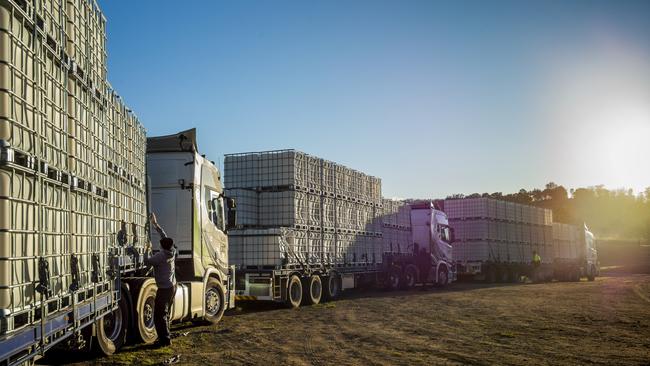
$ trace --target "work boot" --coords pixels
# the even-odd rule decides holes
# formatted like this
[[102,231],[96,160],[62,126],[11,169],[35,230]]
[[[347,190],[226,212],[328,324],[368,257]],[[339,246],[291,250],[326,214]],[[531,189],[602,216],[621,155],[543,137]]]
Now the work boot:
[[171,346],[172,343],[170,339],[160,339],[156,341],[155,345],[156,347],[161,348]]

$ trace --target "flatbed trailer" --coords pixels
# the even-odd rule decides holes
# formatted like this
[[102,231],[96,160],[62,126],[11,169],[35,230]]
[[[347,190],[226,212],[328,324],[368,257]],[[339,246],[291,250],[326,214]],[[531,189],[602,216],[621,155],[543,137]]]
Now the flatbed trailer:
[[[335,300],[343,291],[365,286],[377,286],[392,290],[410,289],[416,286],[431,285],[444,286],[456,280],[456,271],[450,260],[450,233],[444,213],[427,204],[408,205],[407,216],[411,224],[409,234],[410,242],[402,242],[403,252],[387,252],[383,250],[392,246],[380,235],[371,236],[369,241],[363,242],[366,237],[358,236],[359,243],[333,242],[334,246],[323,252],[320,248],[316,256],[303,253],[304,245],[293,229],[260,229],[239,232],[231,236],[231,250],[247,253],[237,259],[248,262],[237,266],[236,299],[280,302],[293,307],[316,304],[324,300]],[[268,264],[250,265],[251,261],[263,262]],[[328,261],[324,258],[338,258],[340,262]],[[332,253],[341,253],[338,257]]]

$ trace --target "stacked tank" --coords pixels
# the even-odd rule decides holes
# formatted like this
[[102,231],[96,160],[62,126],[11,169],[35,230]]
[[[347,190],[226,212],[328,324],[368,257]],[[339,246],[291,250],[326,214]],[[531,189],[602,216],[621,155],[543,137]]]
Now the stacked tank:
[[574,225],[559,223],[553,223],[552,229],[553,241],[553,259],[562,261],[573,260],[584,254],[584,243],[583,238],[584,234],[584,230]]
[[134,223],[138,242],[143,243],[146,210],[144,184],[145,131],[137,119],[113,91],[106,78],[105,18],[95,3],[87,0],[60,0],[18,1],[0,0],[0,312],[2,316],[1,332],[5,332],[39,320],[42,315],[67,308],[72,304],[108,291],[111,287],[109,253],[115,251],[117,233],[123,219],[128,225],[128,243],[136,241],[130,224]]
[[280,150],[226,155],[224,163],[224,181],[227,196],[236,199],[239,229],[229,231],[230,262],[247,267],[276,267],[296,265],[366,265],[381,262],[381,233],[375,219],[381,212],[381,183],[379,179],[329,161],[294,150]]
[[483,262],[487,261],[513,263],[531,263],[533,251],[537,251],[545,264],[553,261],[552,216],[551,210],[526,205],[486,198],[444,200],[444,209],[455,234],[455,241],[453,245],[453,259],[462,262]]
[[389,253],[413,253],[412,242],[412,236],[410,214],[410,205],[406,202],[401,200],[385,199],[382,200],[382,213],[378,220],[381,226],[383,243],[383,251]]

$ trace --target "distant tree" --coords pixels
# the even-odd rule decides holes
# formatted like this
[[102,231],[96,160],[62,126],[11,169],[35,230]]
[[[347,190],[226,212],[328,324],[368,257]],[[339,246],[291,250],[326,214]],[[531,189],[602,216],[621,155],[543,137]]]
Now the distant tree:
[[464,194],[453,194],[449,196],[448,195],[446,199],[463,199],[465,197]]
[[546,184],[545,188],[548,190],[552,190],[558,187],[556,183],[552,182],[550,182]]
[[528,192],[524,189],[520,189],[520,190],[516,195],[517,199],[516,202],[524,204],[531,204],[533,200],[530,193]]
[[522,188],[517,192],[504,194],[500,192],[478,194],[474,193],[467,196],[460,194],[453,195],[447,198],[485,197],[548,208],[553,210],[553,221],[558,222],[577,224],[587,223],[598,238],[609,237],[650,240],[650,186],[636,196],[633,190],[628,189],[608,190],[602,185],[583,188],[572,188],[568,190],[561,185],[551,182],[542,189],[535,189],[528,191]]

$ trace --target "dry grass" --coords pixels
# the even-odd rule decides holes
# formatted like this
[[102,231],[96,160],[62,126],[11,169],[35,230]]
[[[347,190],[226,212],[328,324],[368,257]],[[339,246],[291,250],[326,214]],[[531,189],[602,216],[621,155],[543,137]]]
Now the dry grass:
[[158,364],[173,355],[180,354],[182,364],[342,365],[447,364],[650,364],[650,275],[615,275],[598,279],[594,282],[489,286],[470,284],[458,284],[445,291],[433,290],[391,293],[385,292],[357,292],[337,302],[291,310],[268,305],[239,308],[231,313],[216,327],[177,326],[176,332],[190,332],[187,336],[176,338],[171,348],[155,350],[133,345],[111,358],[87,360],[86,364]]

